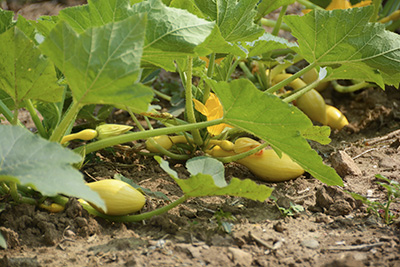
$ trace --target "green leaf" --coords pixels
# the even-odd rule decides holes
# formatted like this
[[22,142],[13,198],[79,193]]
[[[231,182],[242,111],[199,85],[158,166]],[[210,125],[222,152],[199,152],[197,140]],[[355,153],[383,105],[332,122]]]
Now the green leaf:
[[[245,42],[244,47],[249,51],[248,56],[248,57],[259,56],[266,54],[278,49],[283,49],[297,47],[299,46],[295,43],[291,43],[286,40],[286,39],[279,37],[273,35],[269,33],[264,33],[263,35],[256,40],[252,42]],[[262,57],[266,57],[268,56],[264,56]]]
[[255,21],[257,21],[266,15],[277,9],[282,6],[291,4],[295,2],[295,0],[262,0],[260,4],[259,2],[257,9],[258,13],[256,18]]
[[14,12],[10,11],[5,11],[7,10],[0,9],[0,34],[4,33],[5,32],[9,29],[13,27],[15,24],[14,20],[13,22]]
[[54,196],[58,194],[63,194],[74,197],[82,198],[104,208],[105,206],[99,195],[86,186],[82,174],[70,165],[81,161],[81,157],[77,154],[63,147],[59,144],[54,142],[50,142],[33,134],[26,129],[20,126],[0,125],[0,180],[16,181],[23,185],[29,186],[47,196]]
[[97,27],[106,25],[108,23],[120,21],[125,19],[132,15],[134,12],[131,10],[129,0],[89,0],[87,5],[76,6],[64,9],[60,11],[59,18],[68,22],[68,23],[76,32],[81,33],[92,27]]
[[287,104],[274,95],[269,94],[265,94],[257,89],[250,81],[243,79],[235,80],[230,83],[209,81],[213,89],[216,93],[224,108],[224,117],[227,124],[240,128],[263,139],[271,145],[275,150],[284,152],[307,171],[316,178],[329,185],[343,185],[343,182],[333,169],[323,164],[322,160],[318,155],[309,145],[307,141],[302,134],[310,131],[309,129],[314,127],[309,119],[299,110],[295,107]]
[[42,55],[40,51],[28,37],[15,26],[4,33],[0,35],[0,66],[0,88],[6,92],[13,100],[15,104],[19,107],[22,102],[27,99],[38,100],[49,102],[56,102],[61,100],[63,88],[57,85],[57,80],[54,66]]
[[114,22],[95,28],[90,28],[81,34],[77,34],[72,28],[62,21],[56,25],[47,38],[40,46],[46,55],[54,61],[56,65],[65,75],[76,102],[83,104],[116,104],[128,106],[135,112],[147,111],[148,103],[152,100],[153,94],[150,88],[138,83],[140,71],[140,60],[142,55],[145,27],[145,16],[136,15],[122,21]]
[[[196,158],[189,160],[186,167],[193,173],[189,179],[179,179],[176,172],[169,167],[167,162],[157,156],[155,158],[163,169],[172,177],[181,188],[185,195],[192,197],[226,195],[244,197],[254,200],[263,201],[271,195],[273,189],[269,188],[264,185],[258,185],[253,181],[249,179],[241,180],[233,177],[230,183],[226,184],[224,177],[224,166],[216,159],[204,157]],[[209,174],[200,173],[201,170]]]
[[249,41],[253,41],[264,33],[264,29],[253,22],[256,12],[255,7],[258,1],[259,0],[243,0],[239,1],[235,0],[223,0],[219,1],[199,0],[194,0],[197,6],[207,18],[212,21],[215,21],[219,28],[224,39],[228,42]]
[[144,53],[142,59],[143,64],[155,65],[163,68],[169,71],[175,71],[174,59],[186,59],[187,55],[194,55],[194,51],[197,46],[205,41],[210,34],[214,27],[215,23],[204,20],[184,10],[165,6],[160,0],[149,0],[133,5],[132,8],[136,13],[147,13],[148,21],[146,32],[146,38],[144,48]]
[[7,243],[0,230],[0,247],[4,248],[2,249],[7,249]]
[[312,140],[324,145],[328,144],[332,141],[331,140],[329,137],[331,131],[330,127],[326,126],[321,126],[323,127],[317,126],[313,126],[312,128],[308,128],[302,132],[302,136],[307,139],[310,140]]
[[398,74],[400,70],[400,36],[392,32],[386,31],[384,25],[380,23],[368,23],[373,11],[373,6],[368,7],[329,11],[319,10],[315,10],[302,17],[298,16],[286,16],[284,20],[292,30],[292,34],[298,39],[299,47],[298,52],[309,62],[316,62],[322,66],[329,66],[333,68],[333,72],[328,79],[359,79],[377,83],[380,87],[384,88],[384,84],[399,86],[400,78]]

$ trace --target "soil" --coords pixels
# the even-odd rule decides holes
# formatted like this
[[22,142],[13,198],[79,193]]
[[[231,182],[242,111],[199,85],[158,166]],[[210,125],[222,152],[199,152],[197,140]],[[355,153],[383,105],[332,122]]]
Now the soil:
[[[274,199],[258,202],[236,197],[212,197],[191,199],[163,215],[138,223],[113,223],[90,215],[72,198],[62,213],[50,213],[26,204],[12,206],[7,204],[0,214],[0,230],[6,238],[9,249],[0,251],[0,266],[350,266],[400,266],[400,237],[399,204],[392,204],[391,210],[395,217],[391,224],[385,224],[381,217],[369,212],[366,205],[353,199],[345,190],[366,196],[370,201],[387,202],[387,191],[376,183],[375,174],[381,174],[392,180],[400,182],[400,91],[388,86],[385,90],[370,88],[351,94],[340,94],[331,89],[323,91],[326,101],[340,109],[350,121],[350,127],[331,133],[332,142],[327,146],[311,143],[327,164],[333,166],[346,182],[344,188],[327,186],[307,174],[293,180],[281,183],[256,182],[275,188],[273,193]],[[183,195],[179,188],[152,158],[115,148],[114,154],[107,150],[97,152],[95,156],[82,170],[88,180],[112,178],[116,174],[121,174],[145,188],[163,193],[172,201]],[[235,163],[226,164],[226,177],[228,181],[233,177],[257,179],[245,168]],[[145,211],[166,205],[169,201],[148,196]],[[130,124],[129,117],[125,112],[115,112],[112,121]],[[187,176],[182,163],[174,162],[170,165],[183,177]],[[283,210],[288,211],[292,204],[305,209],[285,215]]]

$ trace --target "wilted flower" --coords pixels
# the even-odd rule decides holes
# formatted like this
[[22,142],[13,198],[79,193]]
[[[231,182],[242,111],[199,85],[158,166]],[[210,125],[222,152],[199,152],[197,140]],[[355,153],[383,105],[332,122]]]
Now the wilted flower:
[[[207,117],[207,121],[218,119],[223,117],[223,108],[218,98],[215,94],[211,93],[208,99],[205,104],[205,105],[199,101],[195,99],[193,99],[195,105],[195,109],[205,116]],[[232,127],[228,125],[223,123],[213,126],[207,127],[208,132],[212,135],[218,135],[227,127]]]
[[120,135],[132,129],[133,128],[132,126],[113,124],[103,124],[96,127],[96,130],[98,133],[97,139],[101,140],[106,138]]

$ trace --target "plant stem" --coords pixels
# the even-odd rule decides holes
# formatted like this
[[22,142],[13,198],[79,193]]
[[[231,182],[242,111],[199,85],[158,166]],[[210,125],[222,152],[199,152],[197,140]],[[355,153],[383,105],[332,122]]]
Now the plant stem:
[[17,107],[14,111],[13,116],[11,123],[11,125],[17,125],[17,124],[19,120],[18,118],[19,112]]
[[[214,70],[215,58],[215,53],[213,53],[210,55],[209,62],[207,72],[207,77],[212,78]],[[207,83],[205,83],[203,98],[203,103],[206,103],[207,99],[208,100],[210,93],[210,85]]]
[[216,159],[224,163],[228,163],[230,162],[239,160],[249,156],[256,153],[264,148],[269,145],[268,143],[264,143],[259,146],[250,150],[233,156],[223,157],[216,157]]
[[153,88],[154,89],[152,89],[155,94],[160,97],[168,101],[171,101],[171,96],[165,94]]
[[[193,60],[192,56],[188,56],[187,69],[186,78],[185,99],[185,104],[187,119],[189,123],[196,123],[196,119],[195,117],[193,104],[192,87],[192,72]],[[201,146],[203,142],[200,133],[198,129],[193,129],[191,132],[195,143],[196,145]]]
[[4,101],[0,100],[0,113],[4,115],[4,116],[7,120],[7,121],[11,123],[13,119],[13,114],[3,102]]
[[372,22],[376,22],[378,20],[380,7],[381,7],[382,0],[372,0],[374,8],[374,11],[369,21]]
[[287,85],[293,81],[298,78],[302,75],[307,72],[311,69],[315,67],[317,64],[318,63],[314,62],[309,65],[291,76],[288,78],[276,84],[265,91],[264,93],[269,93],[271,94],[277,91],[281,88]]
[[274,26],[272,33],[272,35],[273,35],[277,36],[281,27],[283,17],[285,14],[288,7],[288,5],[283,5],[285,6],[282,6],[280,13],[275,25]]
[[323,9],[323,8],[307,0],[297,0],[297,2],[305,6],[306,8],[311,9]]
[[239,64],[239,66],[246,76],[247,78],[248,79],[253,82],[256,82],[256,79],[249,69],[246,65],[245,62],[241,61]]
[[303,95],[317,86],[317,85],[322,81],[318,79],[312,82],[313,83],[308,84],[304,87],[294,91],[293,93],[283,99],[283,102],[289,103]]
[[[146,139],[160,135],[166,135],[179,132],[190,131],[193,129],[198,129],[207,127],[219,124],[224,123],[224,119],[220,118],[215,120],[188,124],[170,127],[162,128],[151,130],[138,132],[134,132],[118,136],[108,138],[87,144],[85,147],[86,151],[86,154],[108,147],[116,145],[127,142],[129,142],[140,139]],[[79,147],[73,150],[78,153],[79,153],[85,148],[81,147]]]
[[[226,75],[225,80],[227,82],[231,76],[232,74],[233,73],[240,62],[240,58],[237,58],[230,67],[227,73],[227,77]],[[232,58],[232,62],[234,59],[235,58]]]
[[[264,18],[261,19],[261,23],[263,26],[270,27],[275,27],[275,26],[277,23],[277,21]],[[290,32],[291,32],[291,31],[290,27],[286,24],[281,22],[279,30],[280,29],[284,30]]]
[[30,99],[28,99],[23,102],[25,102],[25,106],[29,112],[34,123],[37,129],[39,134],[41,137],[46,138],[48,137],[45,129],[44,128],[42,123],[38,116],[36,111]]
[[173,159],[178,160],[188,160],[189,158],[189,156],[187,155],[182,155],[173,153],[169,151],[163,147],[155,141],[154,142],[153,138],[148,138],[150,139],[147,139],[150,143],[153,146],[161,153]]
[[84,208],[91,214],[111,221],[116,222],[136,222],[149,219],[154,216],[163,214],[164,213],[177,206],[180,204],[184,203],[189,197],[185,195],[180,198],[166,206],[163,207],[152,211],[140,214],[135,215],[117,216],[112,216],[103,214],[99,212],[87,204],[83,204],[81,203]]
[[336,80],[332,81],[332,85],[333,85],[335,90],[341,93],[347,93],[354,92],[358,90],[363,89],[372,85],[369,83],[364,81],[353,85],[348,86],[344,86],[340,85]]
[[68,128],[74,121],[78,113],[82,106],[80,103],[74,100],[71,105],[68,109],[62,120],[55,130],[53,132],[49,140],[50,141],[56,142],[60,142],[61,140]]

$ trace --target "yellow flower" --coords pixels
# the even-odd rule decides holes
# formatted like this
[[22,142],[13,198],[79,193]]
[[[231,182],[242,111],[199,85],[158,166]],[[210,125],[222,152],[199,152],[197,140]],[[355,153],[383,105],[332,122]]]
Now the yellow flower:
[[[205,104],[205,105],[199,101],[195,99],[193,99],[195,105],[195,109],[205,116],[207,117],[207,121],[218,119],[223,117],[223,108],[218,98],[215,94],[211,93],[208,99]],[[232,127],[228,125],[223,123],[221,124],[216,125],[208,127],[207,128],[208,132],[213,136],[218,135],[227,127]]]
[[[354,5],[350,5],[352,4],[348,1],[350,0],[332,0],[330,4],[326,7],[326,10],[342,9],[346,9],[365,6],[370,5],[372,1],[370,0],[362,1]],[[303,13],[306,14],[312,10],[310,9],[309,9],[302,10]]]
[[370,0],[366,1],[362,1],[354,5],[350,5],[352,4],[347,0],[332,0],[332,1],[326,8],[326,10],[343,9],[353,8],[357,7],[361,7],[366,6],[371,4],[371,2]]

